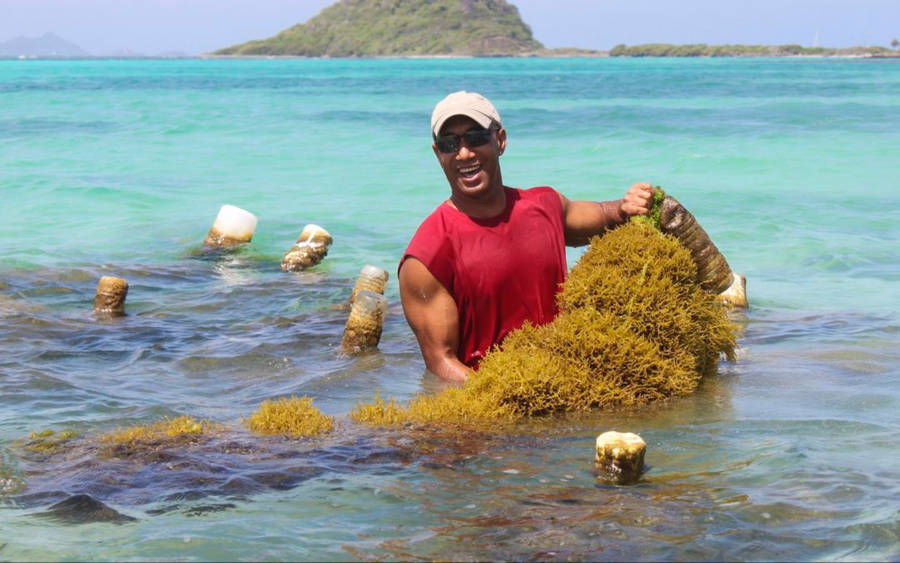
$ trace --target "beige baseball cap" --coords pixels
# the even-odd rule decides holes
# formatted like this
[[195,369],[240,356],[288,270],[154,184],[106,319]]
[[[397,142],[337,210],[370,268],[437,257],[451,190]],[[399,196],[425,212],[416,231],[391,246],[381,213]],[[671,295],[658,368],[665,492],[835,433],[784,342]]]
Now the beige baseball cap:
[[483,96],[477,93],[462,90],[450,94],[436,104],[432,113],[431,122],[432,133],[436,137],[444,123],[450,118],[457,115],[463,115],[469,117],[485,128],[489,128],[492,122],[501,123],[499,114],[491,102]]

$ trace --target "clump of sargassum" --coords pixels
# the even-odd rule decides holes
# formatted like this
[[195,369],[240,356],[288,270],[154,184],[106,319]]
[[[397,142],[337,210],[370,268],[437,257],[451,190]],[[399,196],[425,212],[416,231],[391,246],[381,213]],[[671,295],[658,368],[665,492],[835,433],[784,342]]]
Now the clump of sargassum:
[[66,446],[69,442],[79,436],[74,430],[65,430],[58,432],[51,429],[46,430],[33,432],[29,435],[28,440],[25,445],[25,450],[35,453],[51,454],[55,453]]
[[[506,336],[502,349],[493,348],[463,386],[432,395],[420,395],[405,406],[378,396],[370,403],[359,403],[349,416],[356,423],[384,426],[411,423],[501,421],[560,412],[583,411],[604,407],[633,406],[694,391],[702,378],[715,373],[720,356],[733,360],[737,332],[718,296],[702,283],[695,258],[710,253],[689,242],[687,247],[660,231],[660,221],[667,222],[665,202],[675,201],[657,189],[650,215],[595,238],[570,275],[558,297],[561,312],[553,322],[539,327],[528,324]],[[308,435],[332,430],[331,418],[323,416],[306,396],[291,408],[265,404],[250,418],[250,429],[258,432]]]
[[334,428],[333,420],[319,411],[312,403],[312,399],[306,396],[299,398],[292,397],[264,401],[259,407],[245,422],[251,431],[262,434],[281,434],[297,436],[311,436],[329,432]]
[[[148,424],[120,428],[99,437],[98,442],[112,448],[115,453],[132,453],[141,450],[180,445],[197,441],[223,430],[222,426],[203,419],[183,415],[173,418],[168,418]],[[334,427],[333,420],[316,409],[309,397],[295,398],[264,401],[245,422],[251,431],[261,434],[280,434],[298,436],[311,436],[330,432]],[[31,451],[43,453],[53,453],[77,434],[70,431],[54,434],[52,429],[38,433],[32,433],[26,446]]]
[[193,440],[205,435],[218,428],[218,426],[206,420],[198,420],[189,416],[179,416],[174,418],[168,418],[150,424],[121,428],[100,437],[99,442],[115,447],[134,448],[164,445],[173,445]]
[[737,332],[718,296],[700,287],[697,267],[689,251],[671,236],[664,235],[653,224],[664,196],[658,190],[652,215],[646,220],[636,220],[596,238],[571,272],[558,297],[561,312],[553,322],[537,327],[528,324],[506,336],[502,349],[493,348],[463,386],[434,395],[420,395],[405,406],[376,397],[373,402],[360,404],[349,414],[353,421],[372,425],[489,420],[512,420],[522,417],[606,407],[638,405],[694,391],[703,376],[714,374],[721,354],[733,361]]

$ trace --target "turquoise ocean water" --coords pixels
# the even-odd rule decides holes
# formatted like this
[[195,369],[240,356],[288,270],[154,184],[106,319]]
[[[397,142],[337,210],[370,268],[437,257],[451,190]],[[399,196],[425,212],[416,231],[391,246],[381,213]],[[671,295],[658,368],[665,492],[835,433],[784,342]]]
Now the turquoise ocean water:
[[[160,60],[0,61],[0,559],[833,559],[866,560],[900,558],[900,438],[900,63],[859,59],[465,59],[457,60]],[[377,391],[402,401],[440,385],[425,371],[414,339],[399,310],[396,263],[415,227],[449,191],[430,149],[428,119],[434,102],[458,88],[481,91],[496,103],[509,133],[509,149],[501,161],[508,186],[552,185],[571,198],[616,199],[635,180],[660,184],[693,212],[736,270],[747,275],[750,301],[739,358],[692,396],[634,411],[537,420],[504,432],[462,435],[377,431],[343,423],[331,437],[309,441],[255,437],[240,424],[265,399],[304,393],[337,418]],[[379,352],[355,358],[337,354],[346,313],[338,309],[365,263],[388,269],[390,310]],[[116,458],[91,439],[114,428],[185,414],[224,424],[226,437],[196,446]],[[598,481],[591,467],[593,437],[610,428],[638,432],[648,441],[648,472],[638,485],[617,488]],[[196,252],[220,205],[242,206],[260,217],[253,243],[236,254],[204,259]],[[278,262],[307,222],[323,225],[336,239],[324,263],[299,275],[281,273]],[[90,315],[94,290],[101,275],[119,275],[131,282],[127,317],[102,322]],[[136,520],[116,523],[46,517],[49,506],[83,493]],[[46,457],[25,448],[29,432],[72,429],[85,437],[61,455]]]

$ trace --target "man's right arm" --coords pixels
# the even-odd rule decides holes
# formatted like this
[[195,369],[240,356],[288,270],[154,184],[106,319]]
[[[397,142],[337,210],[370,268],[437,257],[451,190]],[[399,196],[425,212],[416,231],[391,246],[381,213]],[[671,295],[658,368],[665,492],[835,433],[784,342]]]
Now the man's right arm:
[[451,381],[463,382],[467,379],[470,369],[458,360],[459,337],[458,330],[459,325],[458,310],[455,301],[448,291],[431,273],[421,261],[409,256],[401,266],[399,273],[400,294],[405,315],[409,324],[417,338],[427,369],[442,378]]
[[634,183],[621,200],[600,202],[569,200],[560,194],[563,210],[565,234],[565,238],[567,246],[580,246],[590,242],[590,238],[627,221],[630,216],[639,215],[648,213],[652,196],[654,192],[651,183]]

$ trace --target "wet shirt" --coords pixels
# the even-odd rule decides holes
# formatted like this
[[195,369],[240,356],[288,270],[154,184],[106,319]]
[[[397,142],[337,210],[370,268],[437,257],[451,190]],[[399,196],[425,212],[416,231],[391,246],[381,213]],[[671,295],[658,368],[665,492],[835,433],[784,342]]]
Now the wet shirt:
[[563,209],[559,194],[550,187],[537,187],[525,190],[506,188],[506,207],[500,215],[489,219],[473,219],[444,201],[418,228],[401,261],[413,256],[423,263],[429,271],[448,291],[455,301],[459,312],[459,360],[474,368],[492,345],[499,344],[508,333],[528,321],[536,325],[546,324],[554,319],[558,311],[555,297],[560,285],[565,281],[567,272],[565,246]]

